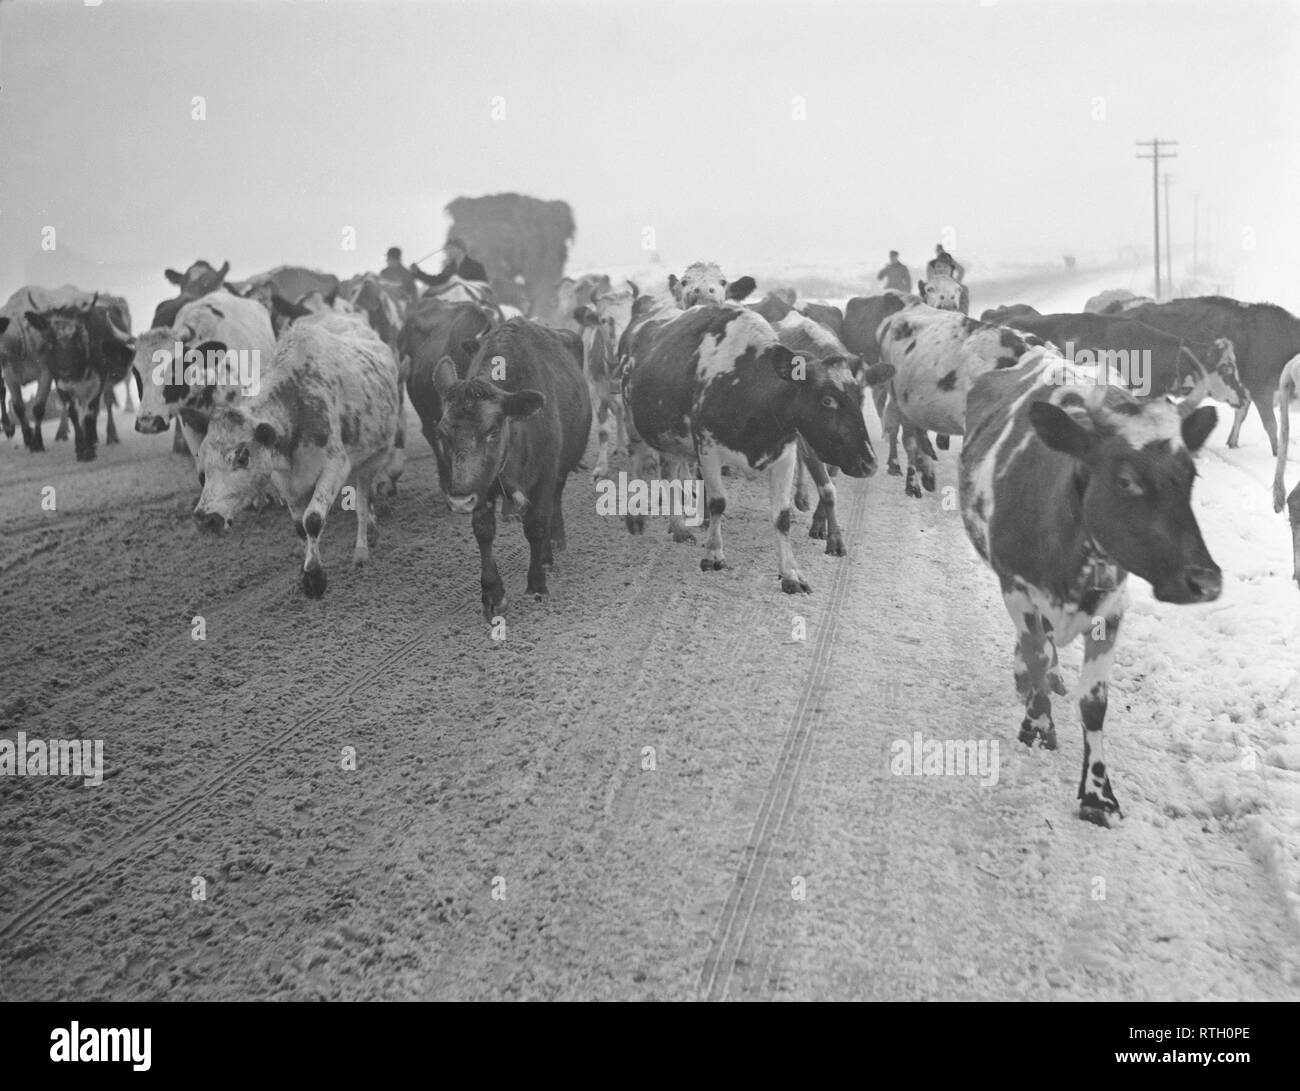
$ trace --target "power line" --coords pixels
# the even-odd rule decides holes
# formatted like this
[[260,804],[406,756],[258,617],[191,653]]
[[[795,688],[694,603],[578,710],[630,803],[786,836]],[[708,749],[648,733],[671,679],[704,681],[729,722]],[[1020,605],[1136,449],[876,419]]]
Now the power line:
[[1135,142],[1139,148],[1150,148],[1150,154],[1138,153],[1136,157],[1140,159],[1150,159],[1153,163],[1153,215],[1155,294],[1158,300],[1161,296],[1160,237],[1160,180],[1159,164],[1162,159],[1177,158],[1177,153],[1164,150],[1178,145],[1177,141],[1163,141],[1155,137],[1151,141],[1141,141]]

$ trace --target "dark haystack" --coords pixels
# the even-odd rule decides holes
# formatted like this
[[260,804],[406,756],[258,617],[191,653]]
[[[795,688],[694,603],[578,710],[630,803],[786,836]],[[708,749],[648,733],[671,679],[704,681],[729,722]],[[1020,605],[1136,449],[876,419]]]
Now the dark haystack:
[[[518,306],[527,314],[549,319],[557,307],[557,291],[576,229],[571,207],[564,201],[545,201],[517,194],[509,193],[472,198],[458,197],[445,208],[452,220],[449,235],[465,238],[472,256],[484,265],[497,302]],[[522,289],[514,278],[523,277]]]

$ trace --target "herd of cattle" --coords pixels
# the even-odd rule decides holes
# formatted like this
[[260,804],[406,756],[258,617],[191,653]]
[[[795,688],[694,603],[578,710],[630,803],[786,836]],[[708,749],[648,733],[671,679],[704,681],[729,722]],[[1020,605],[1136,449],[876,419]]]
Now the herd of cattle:
[[[968,317],[962,287],[940,276],[911,295],[893,291],[849,300],[843,310],[773,291],[754,303],[752,277],[729,283],[715,264],[696,263],[658,292],[592,275],[560,284],[560,310],[547,321],[507,313],[464,283],[413,300],[371,274],[344,280],[288,266],[238,284],[224,281],[229,267],[197,262],[183,274],[166,271],[180,293],[158,306],[150,330],[133,337],[125,301],[109,295],[24,287],[0,309],[0,364],[15,419],[0,397],[5,432],[39,453],[45,397],[53,383],[74,429],[77,459],[95,458],[98,406],[108,406],[108,442],[115,442],[111,389],[131,377],[139,394],[138,432],[176,431],[195,461],[201,493],[193,514],[200,528],[224,530],[242,509],[279,498],[306,544],[301,587],[315,597],[327,586],[319,544],[326,517],[346,485],[355,486],[356,564],[367,560],[372,494],[393,495],[403,466],[402,411],[408,395],[434,454],[447,506],[470,517],[480,551],[482,606],[489,620],[507,607],[493,551],[497,510],[519,514],[530,549],[527,590],[541,597],[554,551],[565,547],[562,493],[596,429],[595,479],[608,476],[610,452],[627,444],[631,478],[660,486],[700,478],[707,498],[702,570],[722,569],[728,472],[765,475],[782,591],[810,592],[789,540],[793,507],[810,508],[809,479],[819,494],[810,532],[834,556],[846,552],[835,511],[835,474],[869,477],[878,465],[864,417],[864,396],[872,396],[889,442],[888,468],[899,476],[898,437],[906,453],[906,495],[918,498],[935,488],[934,462],[953,435],[964,436],[958,469],[960,507],[969,538],[996,575],[1016,630],[1015,681],[1025,707],[1020,740],[1055,748],[1050,693],[1065,694],[1056,647],[1083,635],[1081,816],[1106,826],[1120,810],[1106,772],[1102,741],[1110,663],[1123,614],[1127,573],[1149,580],[1158,599],[1174,603],[1211,602],[1223,583],[1192,512],[1193,456],[1217,423],[1209,397],[1235,409],[1229,447],[1254,403],[1276,455],[1274,509],[1288,506],[1300,583],[1300,485],[1286,496],[1287,408],[1300,386],[1300,321],[1280,307],[1209,296],[1161,303],[1108,292],[1077,314],[1042,315],[1020,304]],[[667,529],[676,541],[695,541],[680,512],[673,512]],[[646,516],[628,511],[627,530],[643,532]],[[39,383],[29,407],[21,389]]]

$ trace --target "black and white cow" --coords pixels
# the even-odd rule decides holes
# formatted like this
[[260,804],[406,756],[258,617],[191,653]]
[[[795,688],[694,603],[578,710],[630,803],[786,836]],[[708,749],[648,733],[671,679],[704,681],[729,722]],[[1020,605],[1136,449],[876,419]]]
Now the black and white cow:
[[898,297],[877,331],[882,360],[895,368],[890,397],[883,422],[886,433],[892,432],[895,420],[901,422],[904,447],[907,455],[906,494],[918,498],[935,487],[933,458],[922,443],[928,430],[945,435],[963,435],[966,398],[973,381],[989,370],[1016,366],[1030,350],[1044,351],[1042,340],[1016,330],[982,323],[958,312],[937,310],[912,297]]
[[376,475],[385,473],[394,456],[399,413],[399,375],[391,351],[375,335],[346,336],[309,324],[292,328],[277,345],[269,376],[258,394],[233,406],[218,406],[208,414],[185,406],[180,411],[186,425],[205,434],[198,458],[203,491],[193,515],[202,529],[218,531],[229,527],[237,511],[256,502],[270,484],[287,504],[297,532],[307,540],[301,585],[307,596],[319,598],[327,583],[320,555],[320,538],[329,509],[345,485],[354,482],[357,526],[353,563],[360,566],[369,559],[367,532],[372,521],[369,490]]
[[695,262],[688,266],[681,277],[671,274],[668,279],[669,290],[679,307],[683,309],[702,304],[717,304],[742,301],[754,291],[756,284],[752,277],[744,276],[733,282],[728,282],[717,264],[709,262]]
[[[770,516],[777,538],[779,579],[785,593],[809,593],[811,588],[796,565],[790,545],[791,493],[800,435],[822,461],[841,467],[849,476],[866,477],[875,471],[876,461],[863,419],[861,388],[842,357],[817,358],[784,347],[767,321],[741,306],[702,306],[633,324],[625,337],[624,397],[628,412],[634,476],[648,481],[658,451],[662,478],[680,478],[682,464],[699,466],[708,495],[709,529],[701,568],[706,571],[724,568],[721,528],[727,501],[723,466],[767,476]],[[628,515],[628,529],[635,534],[644,531],[644,516]],[[679,526],[669,526],[676,540],[694,540]],[[889,373],[881,368],[867,381],[884,381]]]
[[548,592],[544,566],[553,564],[553,553],[566,547],[562,497],[568,475],[578,467],[589,438],[592,412],[588,388],[582,372],[582,344],[575,331],[555,330],[517,316],[485,336],[462,380],[450,355],[441,358],[431,376],[443,409],[430,436],[447,505],[454,513],[470,515],[481,558],[481,602],[486,620],[504,612],[508,600],[493,553],[498,497],[522,511],[523,530],[531,548],[527,590],[539,600]]
[[1057,745],[1049,692],[1066,693],[1058,667],[1056,647],[1085,636],[1080,705],[1084,734],[1079,816],[1105,826],[1120,808],[1108,779],[1102,742],[1111,661],[1125,606],[1128,572],[1151,582],[1157,600],[1183,604],[1213,601],[1221,593],[1222,573],[1208,553],[1189,501],[1195,472],[1192,458],[1216,424],[1216,411],[1208,406],[1191,411],[1205,387],[1176,407],[1163,400],[1140,402],[1120,386],[1098,381],[1098,368],[1068,365],[1052,354],[1038,361],[985,373],[973,382],[965,415],[966,435],[960,457],[960,499],[965,528],[977,551],[999,577],[1004,601],[1017,631],[1015,679],[1026,709],[1018,738],[1053,750]]
[[618,345],[631,320],[638,293],[637,286],[629,282],[626,287],[593,294],[591,302],[577,307],[572,315],[581,328],[584,348],[584,367],[593,406],[597,437],[597,459],[592,471],[593,481],[608,477],[608,460],[611,449],[620,450],[626,447],[625,409],[622,401],[621,372],[618,361]]

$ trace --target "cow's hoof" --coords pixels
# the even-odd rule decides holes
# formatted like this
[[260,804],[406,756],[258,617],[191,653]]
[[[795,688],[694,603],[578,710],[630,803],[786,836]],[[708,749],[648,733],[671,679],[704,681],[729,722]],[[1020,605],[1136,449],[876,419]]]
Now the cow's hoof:
[[503,589],[495,593],[485,590],[482,595],[481,599],[485,620],[491,623],[494,616],[505,614],[508,603],[508,599]]
[[304,593],[311,598],[318,599],[323,596],[327,585],[327,580],[323,567],[317,566],[313,568],[304,569],[301,582]]
[[119,445],[119,440],[116,434],[111,434],[106,437],[106,445]]
[[700,564],[701,571],[705,572],[721,570],[725,568],[725,562],[722,558],[714,559],[707,556],[701,559]]
[[832,556],[846,556],[846,548],[841,535],[833,535],[828,538],[825,553]]
[[811,594],[812,590],[811,586],[801,577],[780,576],[781,591],[787,594]]
[[387,478],[376,479],[373,490],[376,497],[391,498],[397,495],[397,486],[395,482]]
[[1031,747],[1038,741],[1042,749],[1053,750],[1057,749],[1057,739],[1054,725],[1049,724],[1046,728],[1040,728],[1027,718],[1023,721],[1017,738],[1020,742]]
[[634,515],[627,515],[625,519],[626,526],[629,533],[635,535],[643,534],[645,530],[646,520],[646,516]]
[[94,449],[77,451],[75,458],[79,462],[89,462],[96,460],[96,453]]
[[1122,817],[1117,805],[1091,796],[1079,805],[1079,817],[1084,820],[1107,829],[1112,828],[1118,819]]
[[889,476],[902,476],[901,466],[897,462],[891,461],[887,465],[887,472]]
[[368,549],[364,550],[354,550],[352,561],[353,566],[359,568],[367,564],[370,558]]
[[607,466],[598,466],[592,469],[592,478],[593,482],[609,479],[608,469]]
[[946,451],[949,450],[950,442],[949,436],[945,434],[940,433],[935,436],[935,446],[940,450]]
[[307,533],[301,521],[296,521],[294,525],[295,532],[298,538],[305,541],[307,537]]
[[905,487],[905,494],[910,497],[919,499],[923,496],[920,486],[913,482],[909,482]]
[[935,491],[936,484],[936,480],[935,476],[932,472],[928,473],[923,472],[921,476],[922,484],[925,490],[931,493]]
[[796,491],[794,498],[794,505],[799,511],[804,512],[811,510],[812,506],[811,500],[805,491]]
[[54,438],[56,442],[66,442],[68,438],[67,431],[57,431]]
[[697,543],[695,535],[688,530],[674,530],[670,528],[669,532],[674,542],[680,544],[684,543],[693,544]]
[[1063,677],[1059,671],[1053,670],[1048,673],[1048,678],[1049,686],[1054,693],[1060,696],[1064,696],[1069,692]]

